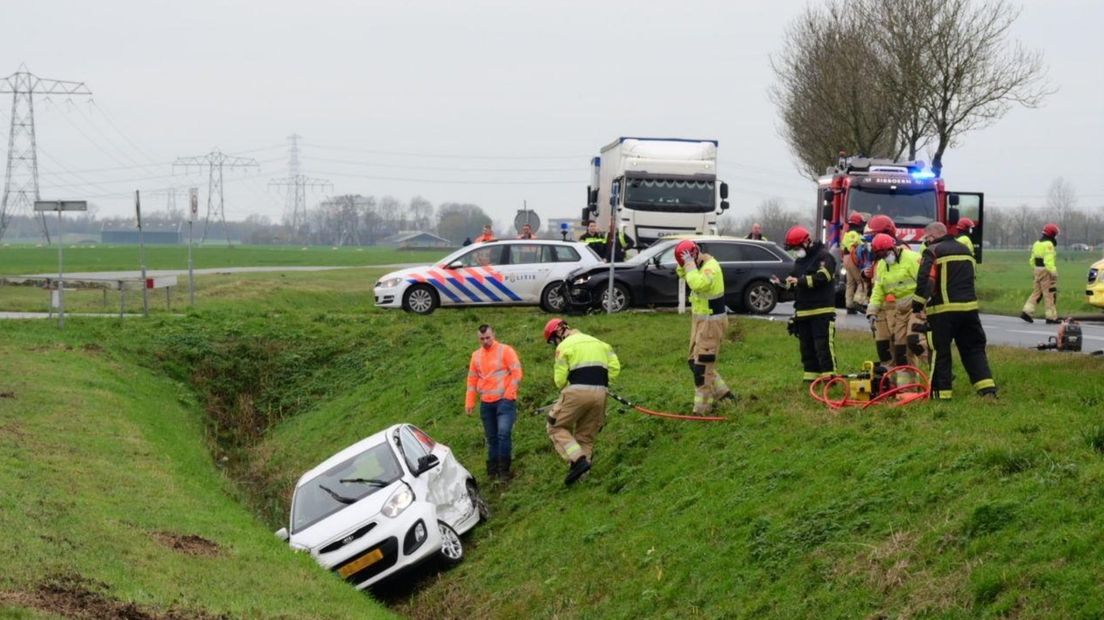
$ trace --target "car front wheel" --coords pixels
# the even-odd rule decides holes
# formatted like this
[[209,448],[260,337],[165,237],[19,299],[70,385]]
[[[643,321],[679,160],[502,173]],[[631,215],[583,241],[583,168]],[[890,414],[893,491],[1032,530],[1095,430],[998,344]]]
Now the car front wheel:
[[417,284],[408,288],[403,296],[402,305],[403,309],[409,312],[422,315],[427,315],[433,312],[439,303],[435,292],[429,285],[421,284]]
[[452,527],[442,521],[438,521],[438,524],[442,539],[440,554],[441,558],[446,565],[456,565],[462,561],[464,554],[463,544],[459,536]]
[[608,284],[602,287],[602,291],[600,297],[600,306],[603,311],[611,311],[615,313],[626,310],[630,306],[631,300],[630,295],[626,287],[620,283],[615,282],[613,286],[612,309],[610,302],[610,292]]
[[543,311],[550,313],[558,313],[563,311],[566,305],[566,283],[558,281],[551,283],[544,288],[541,294],[540,301],[540,306]]
[[754,281],[745,288],[743,296],[743,305],[746,311],[752,314],[768,314],[774,309],[777,303],[777,296],[774,286],[768,282],[761,280]]

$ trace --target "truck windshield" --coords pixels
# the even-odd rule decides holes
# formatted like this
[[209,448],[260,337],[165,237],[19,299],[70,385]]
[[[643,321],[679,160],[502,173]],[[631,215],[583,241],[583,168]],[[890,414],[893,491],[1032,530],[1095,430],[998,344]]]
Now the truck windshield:
[[629,178],[627,182],[624,205],[629,208],[646,211],[682,212],[687,213],[712,211],[715,207],[714,181],[675,179],[649,179]]
[[880,191],[869,188],[853,188],[849,191],[848,212],[864,212],[871,217],[879,214],[889,216],[897,226],[924,226],[936,220],[936,191],[932,189],[910,192],[894,191],[890,190]]

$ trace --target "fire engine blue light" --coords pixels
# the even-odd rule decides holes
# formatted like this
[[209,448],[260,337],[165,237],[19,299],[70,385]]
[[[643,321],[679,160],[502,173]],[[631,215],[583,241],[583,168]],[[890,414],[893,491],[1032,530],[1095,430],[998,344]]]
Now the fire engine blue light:
[[935,178],[935,172],[928,170],[924,170],[915,172],[911,173],[911,175],[914,179],[928,179]]

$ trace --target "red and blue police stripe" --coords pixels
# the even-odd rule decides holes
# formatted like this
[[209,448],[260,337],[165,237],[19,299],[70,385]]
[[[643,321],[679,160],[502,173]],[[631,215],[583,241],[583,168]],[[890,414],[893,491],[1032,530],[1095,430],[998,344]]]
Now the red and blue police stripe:
[[521,302],[522,298],[504,284],[504,275],[487,267],[480,268],[428,269],[424,274],[412,274],[407,281],[411,283],[429,283],[442,295],[454,303],[465,303],[462,295],[472,302],[478,303],[512,301]]

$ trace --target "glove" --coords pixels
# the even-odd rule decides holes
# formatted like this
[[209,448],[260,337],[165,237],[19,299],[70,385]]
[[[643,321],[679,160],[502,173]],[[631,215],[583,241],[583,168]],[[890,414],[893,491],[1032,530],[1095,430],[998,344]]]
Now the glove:
[[797,337],[798,336],[798,332],[795,318],[791,317],[787,323],[787,331],[789,335]]
[[680,256],[682,263],[683,268],[686,270],[693,270],[697,268],[695,261],[691,252],[683,252]]

